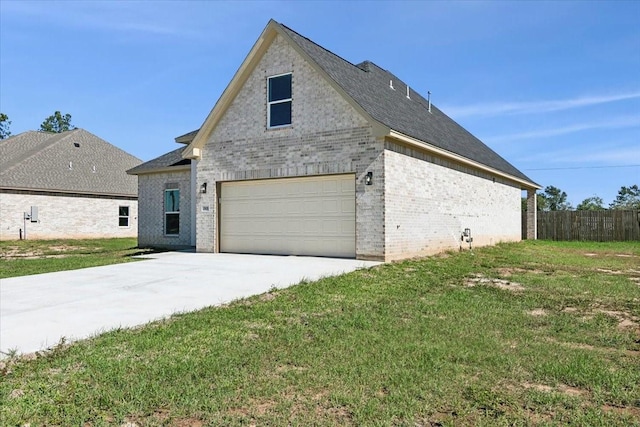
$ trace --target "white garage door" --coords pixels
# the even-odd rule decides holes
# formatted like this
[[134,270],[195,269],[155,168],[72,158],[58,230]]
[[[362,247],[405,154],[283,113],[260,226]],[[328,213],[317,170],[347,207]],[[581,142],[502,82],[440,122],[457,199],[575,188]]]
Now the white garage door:
[[355,176],[350,174],[295,178],[273,179],[222,183],[220,199],[220,252],[268,254],[282,254],[345,257],[355,257]]

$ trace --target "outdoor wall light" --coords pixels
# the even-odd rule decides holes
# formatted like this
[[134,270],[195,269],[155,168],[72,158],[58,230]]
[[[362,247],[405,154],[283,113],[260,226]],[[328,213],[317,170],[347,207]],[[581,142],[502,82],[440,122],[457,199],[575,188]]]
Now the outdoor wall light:
[[372,175],[373,175],[371,171],[369,171],[365,176],[365,185],[372,185]]
[[200,190],[200,191],[203,195],[204,194],[207,192],[207,183],[205,182],[201,185]]

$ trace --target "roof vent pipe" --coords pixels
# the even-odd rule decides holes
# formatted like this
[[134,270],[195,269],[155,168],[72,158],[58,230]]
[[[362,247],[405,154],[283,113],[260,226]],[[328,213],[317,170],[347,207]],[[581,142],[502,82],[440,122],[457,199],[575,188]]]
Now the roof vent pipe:
[[431,91],[428,91],[428,112],[431,113]]
[[395,89],[393,86],[393,82],[394,81],[390,80],[389,85],[390,89],[396,90]]
[[410,99],[410,90],[408,85],[407,84],[406,93],[406,98],[409,99]]

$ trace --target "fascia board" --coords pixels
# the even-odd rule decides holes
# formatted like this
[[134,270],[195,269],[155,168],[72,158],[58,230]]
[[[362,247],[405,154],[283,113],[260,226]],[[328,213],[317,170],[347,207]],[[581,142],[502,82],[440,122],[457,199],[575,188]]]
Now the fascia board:
[[181,166],[169,166],[167,167],[150,169],[145,171],[145,170],[138,172],[132,173],[126,172],[130,175],[146,175],[159,173],[172,172],[191,171],[191,165],[183,165]]

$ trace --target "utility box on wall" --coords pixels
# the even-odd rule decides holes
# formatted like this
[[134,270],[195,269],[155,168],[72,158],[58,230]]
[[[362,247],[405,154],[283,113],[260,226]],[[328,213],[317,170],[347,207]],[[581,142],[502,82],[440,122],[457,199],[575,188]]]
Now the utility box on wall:
[[24,220],[29,220],[33,223],[37,223],[38,221],[38,207],[36,206],[31,206],[31,210],[30,213],[24,212]]

